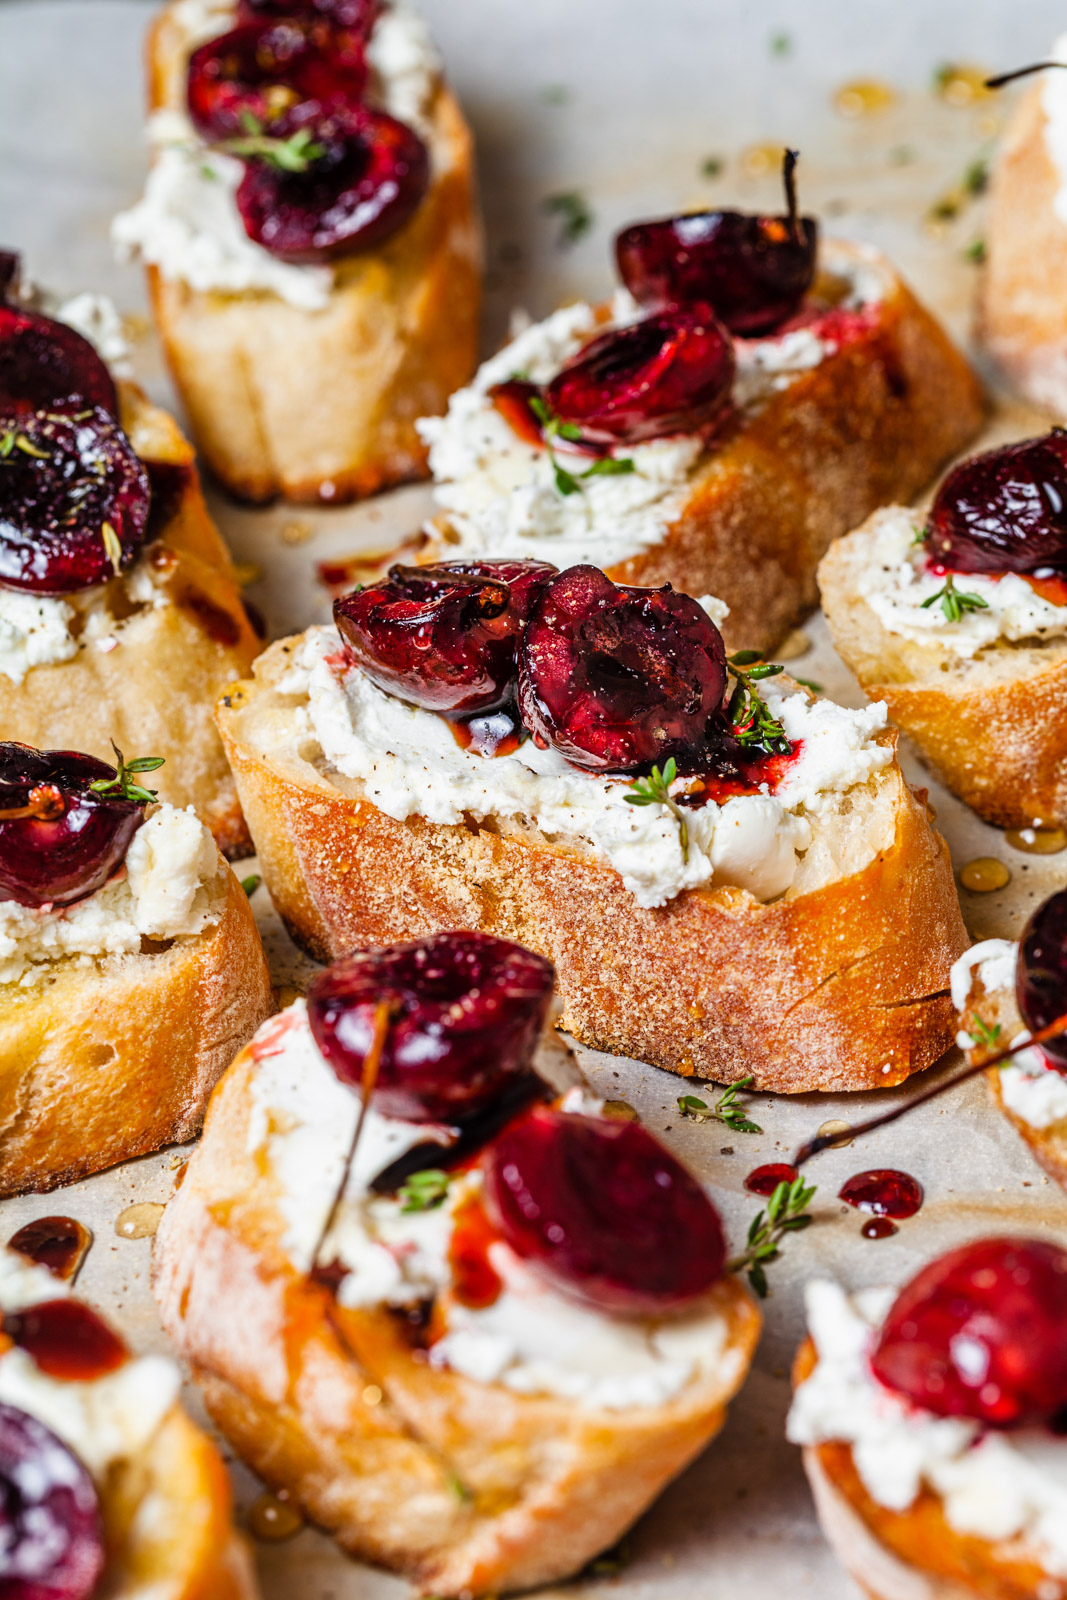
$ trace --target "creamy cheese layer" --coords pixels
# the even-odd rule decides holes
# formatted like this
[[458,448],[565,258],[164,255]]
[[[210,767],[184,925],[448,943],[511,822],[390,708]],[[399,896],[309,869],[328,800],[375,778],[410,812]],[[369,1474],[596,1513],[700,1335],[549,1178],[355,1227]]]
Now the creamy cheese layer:
[[946,1521],[955,1531],[994,1541],[1017,1539],[1036,1549],[1047,1572],[1067,1576],[1067,1443],[1041,1428],[984,1433],[978,1423],[964,1418],[940,1418],[915,1407],[878,1383],[868,1365],[875,1333],[896,1297],[893,1288],[870,1289],[850,1296],[836,1282],[820,1280],[810,1284],[806,1295],[809,1330],[819,1359],[811,1376],[797,1388],[787,1425],[789,1440],[802,1446],[834,1441],[849,1443],[858,1476],[876,1503],[896,1513],[906,1512],[925,1483],[941,1497]]
[[306,701],[305,724],[329,763],[348,778],[361,780],[372,803],[400,821],[416,813],[441,824],[460,824],[466,814],[528,821],[548,838],[581,841],[612,865],[641,907],[662,906],[682,890],[731,883],[766,901],[785,893],[793,882],[799,856],[811,845],[812,825],[840,794],[869,779],[893,760],[891,748],[875,741],[887,720],[881,702],[855,712],[768,681],[759,685],[763,699],[801,749],[775,790],[687,810],[688,860],[684,859],[677,821],[665,807],[629,805],[627,780],[586,773],[528,739],[514,753],[489,759],[460,747],[446,721],[383,692],[357,670],[338,670],[339,636],[332,626],[310,629],[294,654],[292,666],[279,688]]
[[[1022,1120],[1039,1131],[1067,1120],[1067,1078],[1047,1062],[1039,1048],[1022,1051],[998,1070],[1001,1095],[1004,1105]],[[1014,996],[1018,945],[1013,941],[990,939],[975,945],[954,964],[950,978],[952,1003],[959,1014],[970,1008],[972,994],[979,989],[988,996],[1006,992]],[[972,1049],[977,1041],[966,1031],[957,1034],[957,1042],[962,1049]],[[1030,1034],[1024,1028],[1006,1043],[1025,1043]]]

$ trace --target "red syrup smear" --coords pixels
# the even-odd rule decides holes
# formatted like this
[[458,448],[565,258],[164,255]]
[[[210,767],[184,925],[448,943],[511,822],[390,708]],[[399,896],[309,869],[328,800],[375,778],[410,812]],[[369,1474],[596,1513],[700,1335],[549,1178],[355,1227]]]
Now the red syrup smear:
[[860,1230],[862,1237],[874,1240],[883,1239],[896,1234],[899,1230],[896,1224],[885,1216],[875,1216],[866,1221]]
[[503,710],[498,712],[479,715],[449,723],[457,744],[464,750],[471,750],[487,758],[507,756],[515,752],[522,742],[522,728],[515,714]]
[[772,1163],[758,1167],[748,1174],[744,1182],[745,1188],[755,1194],[766,1197],[772,1195],[780,1183],[793,1183],[798,1175],[797,1168],[785,1163]]
[[922,1205],[924,1196],[922,1186],[907,1173],[892,1169],[874,1169],[852,1176],[840,1189],[838,1198],[852,1206],[880,1218],[904,1219],[914,1216]]
[[743,777],[721,777],[711,772],[694,774],[695,784],[686,794],[677,796],[678,804],[694,810],[711,802],[722,804],[731,797],[755,794],[765,783],[773,794],[783,781],[788,771],[798,760],[803,747],[803,740],[797,740],[788,753],[771,753],[746,765]]
[[458,1210],[449,1247],[449,1259],[453,1280],[453,1294],[460,1303],[473,1309],[483,1309],[493,1304],[502,1292],[503,1284],[490,1262],[488,1253],[491,1245],[501,1237],[490,1221],[480,1201],[472,1198]]
[[[1067,579],[1055,576],[1039,578],[1030,573],[1021,572],[1013,574],[1028,584],[1037,596],[1053,605],[1060,606],[1067,605]],[[980,576],[996,583],[1009,574],[1007,570],[1003,573],[991,573],[969,574],[929,560],[926,563],[926,570],[935,577],[944,578],[950,575],[959,581],[958,586],[965,589],[967,577]]]
[[40,1303],[21,1312],[4,1315],[0,1324],[4,1333],[18,1346],[26,1351],[41,1370],[50,1377],[68,1381],[92,1381],[116,1370],[127,1360],[128,1352],[122,1340],[86,1305],[74,1299],[59,1299]]
[[49,1216],[28,1223],[18,1230],[9,1241],[8,1246],[36,1264],[46,1267],[54,1276],[63,1281],[71,1281],[76,1275],[92,1242],[92,1233],[75,1219],[64,1216]]

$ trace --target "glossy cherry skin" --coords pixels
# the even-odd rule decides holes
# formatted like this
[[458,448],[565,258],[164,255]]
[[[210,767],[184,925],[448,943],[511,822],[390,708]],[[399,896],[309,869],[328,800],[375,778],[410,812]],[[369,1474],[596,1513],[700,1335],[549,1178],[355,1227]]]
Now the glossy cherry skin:
[[322,17],[342,28],[356,31],[365,37],[370,34],[380,9],[379,0],[239,0],[237,16],[238,24],[268,19],[289,18],[304,20]]
[[591,770],[626,772],[684,755],[702,743],[710,720],[721,706],[727,682],[726,657],[721,635],[695,600],[670,590],[617,586],[595,566],[575,566],[549,581],[535,604],[519,651],[519,702],[524,723],[542,743],[552,745],[574,764]]
[[592,340],[557,375],[545,389],[545,402],[554,416],[580,430],[583,440],[607,445],[632,444],[680,432],[697,432],[712,425],[728,402],[735,369],[733,342],[725,329],[708,307],[691,307],[658,312],[635,323],[612,329]]
[[[89,786],[94,780],[115,778],[115,768],[86,754],[68,751],[39,751],[18,743],[0,742],[0,901],[12,900],[26,906],[69,905],[86,897],[106,883],[125,858],[130,843],[144,816],[144,806],[136,802],[93,793]],[[24,809],[36,814],[11,816]]]
[[145,543],[151,489],[146,471],[122,429],[106,411],[68,400],[45,412],[0,411],[0,449],[7,451],[0,460],[0,586],[56,597],[100,584],[115,576],[115,567],[105,540],[105,526],[111,529],[117,542],[119,569],[126,570]]
[[271,136],[286,137],[306,126],[314,131],[323,118],[359,102],[366,78],[362,36],[334,27],[323,20],[286,19],[251,23],[202,44],[190,57],[187,82],[187,105],[195,128],[208,141],[245,136],[250,132],[249,117]]
[[455,717],[497,710],[514,698],[519,637],[534,600],[556,569],[548,563],[533,561],[488,561],[476,560],[421,567],[393,566],[385,579],[334,602],[334,617],[350,660],[383,689],[421,707]]
[[516,944],[474,932],[438,934],[384,949],[361,951],[339,961],[314,979],[307,994],[310,1028],[320,1052],[341,1081],[358,1088],[373,1037],[377,1006],[386,999],[392,1010],[373,1095],[375,1110],[405,1121],[461,1125],[480,1113],[527,1072],[547,1016],[554,985],[554,970],[550,962]]
[[1067,577],[1067,431],[1054,429],[1044,437],[990,450],[961,463],[948,474],[936,495],[927,523],[926,554],[933,566],[966,573],[1019,573],[1050,577]]
[[1067,1404],[1067,1251],[1049,1242],[1015,1238],[997,1238],[978,1241],[949,1252],[928,1265],[899,1293],[878,1336],[871,1358],[872,1370],[882,1383],[936,1416],[968,1416],[990,1427],[1010,1427],[1047,1420]]
[[0,1403],[0,1591],[6,1600],[91,1600],[103,1575],[106,1559],[104,1532],[96,1489],[86,1468],[56,1435],[35,1418],[11,1406]]
[[640,303],[648,306],[709,305],[731,333],[752,337],[771,333],[799,309],[815,278],[818,227],[813,217],[798,218],[795,230],[788,217],[748,215],[732,211],[697,213],[632,225],[621,232],[616,239],[616,257],[622,281]]
[[[1052,1024],[1067,1012],[1067,891],[1059,891],[1039,906],[1025,927],[1020,941],[1016,972],[1016,995],[1019,1012],[1031,1034]],[[1062,1073],[1067,1074],[1067,1035],[1051,1040],[1040,1048],[1048,1062]]]
[[74,329],[41,314],[0,300],[0,412],[46,410],[75,397],[116,417],[118,410],[117,390],[107,368],[92,344]]
[[511,1124],[488,1148],[484,1157],[486,1209],[514,1253],[563,1292],[605,1311],[622,1315],[658,1315],[681,1307],[708,1291],[723,1273],[726,1249],[721,1220],[702,1187],[641,1124],[566,1113],[539,1105]]
[[375,247],[396,233],[409,220],[427,189],[430,170],[427,148],[414,130],[385,113],[363,105],[346,111],[342,127],[325,142],[326,152],[305,174],[284,173],[260,160],[250,161],[237,192],[237,203],[248,236],[279,258],[298,263],[323,263]]

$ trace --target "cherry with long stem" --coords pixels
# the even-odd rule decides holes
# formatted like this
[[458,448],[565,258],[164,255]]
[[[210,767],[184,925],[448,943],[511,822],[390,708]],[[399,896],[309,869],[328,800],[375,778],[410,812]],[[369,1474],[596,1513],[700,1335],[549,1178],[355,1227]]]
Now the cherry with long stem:
[[45,783],[35,786],[30,792],[27,805],[0,810],[0,822],[33,819],[47,821],[53,821],[63,816],[66,809],[66,800],[57,785]]
[[365,1057],[360,1082],[360,1104],[354,1129],[338,1187],[324,1223],[311,1258],[314,1273],[322,1250],[335,1222],[347,1188],[349,1178],[355,1159],[367,1112],[377,1078],[390,1024],[393,1020],[394,1002],[391,998],[382,998],[375,1007],[372,1038]]
[[786,147],[783,158],[783,180],[785,191],[789,224],[794,242],[799,246],[803,243],[799,221],[796,190],[795,171],[800,152]]

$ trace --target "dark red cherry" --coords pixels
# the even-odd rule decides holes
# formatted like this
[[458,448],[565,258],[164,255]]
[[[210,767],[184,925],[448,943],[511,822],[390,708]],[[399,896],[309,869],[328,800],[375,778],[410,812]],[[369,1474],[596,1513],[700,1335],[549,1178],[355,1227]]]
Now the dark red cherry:
[[0,586],[57,596],[104,583],[132,564],[144,541],[150,502],[149,480],[144,467],[117,422],[102,409],[67,400],[54,408],[25,413],[10,408],[0,409]]
[[926,554],[932,565],[966,573],[1020,573],[1043,577],[1067,577],[1067,430],[1053,429],[1047,436],[987,451],[961,463],[948,474],[938,491],[927,522]]
[[238,24],[268,19],[289,18],[304,20],[322,17],[342,28],[356,31],[365,37],[370,34],[380,9],[379,0],[239,0],[237,16]]
[[106,1561],[103,1524],[96,1489],[86,1468],[56,1435],[35,1418],[11,1406],[0,1403],[0,1592],[6,1600],[89,1600],[97,1591]]
[[473,1118],[530,1071],[530,1062],[547,1017],[554,984],[554,970],[550,962],[514,943],[474,932],[439,934],[383,949],[355,952],[315,978],[308,991],[308,1018],[317,1047],[341,1081],[358,1087],[374,1036],[377,1010],[383,999],[391,1008],[388,1029],[380,1057],[373,1104],[381,1113],[407,1121],[460,1124]]
[[4,1334],[29,1355],[44,1374],[57,1380],[75,1382],[91,1382],[117,1370],[129,1359],[125,1344],[87,1304],[70,1298],[61,1298],[36,1304],[22,1311],[4,1314],[0,1321]]
[[[1067,891],[1059,891],[1039,906],[1025,927],[1020,942],[1016,971],[1016,994],[1019,1011],[1029,1031],[1034,1033],[1054,1023],[1067,1012]],[[1067,1074],[1067,1034],[1041,1046],[1042,1054],[1061,1073]]]
[[114,416],[118,413],[117,391],[108,369],[92,344],[74,329],[41,314],[3,301],[0,295],[0,411],[47,409],[76,397]]
[[304,173],[289,173],[258,159],[250,161],[237,192],[237,202],[248,236],[279,258],[299,263],[321,263],[375,247],[399,230],[414,212],[425,192],[430,177],[427,147],[413,130],[389,115],[363,105],[345,112],[343,129],[325,141],[324,152]]
[[474,561],[419,567],[394,565],[385,579],[334,602],[334,617],[349,657],[380,687],[424,708],[455,716],[498,710],[514,696],[518,640],[534,600],[556,569],[543,561]]
[[561,370],[544,391],[547,407],[563,422],[579,429],[584,440],[604,444],[635,443],[679,432],[695,432],[710,425],[728,402],[735,369],[733,342],[726,330],[706,306],[663,311],[595,337]]
[[190,57],[187,84],[187,100],[190,116],[199,133],[207,140],[244,138],[257,129],[283,139],[303,128],[316,129],[318,123],[333,112],[355,105],[362,96],[366,75],[362,36],[334,27],[324,20],[285,19],[252,22],[202,44]]
[[727,682],[726,657],[721,635],[697,602],[664,586],[661,590],[616,585],[595,566],[574,566],[550,581],[536,601],[519,651],[519,700],[523,721],[541,742],[551,744],[575,765],[601,771],[629,771],[682,754],[701,742],[710,720],[721,706]]
[[537,1106],[509,1126],[485,1151],[485,1200],[491,1218],[512,1250],[560,1289],[603,1310],[626,1315],[654,1315],[680,1307],[706,1292],[722,1275],[726,1249],[721,1220],[703,1189],[681,1164],[640,1124],[567,1113]]
[[26,906],[69,905],[95,892],[117,870],[144,815],[144,804],[118,796],[93,793],[92,781],[116,779],[116,769],[91,756],[71,751],[39,751],[18,743],[0,742],[0,901],[16,901]]
[[967,1416],[995,1428],[1048,1419],[1067,1403],[1067,1251],[1049,1242],[1015,1238],[996,1238],[977,1241],[947,1253],[924,1268],[898,1295],[877,1338],[870,1364],[879,1380],[920,1407],[941,1416]]

